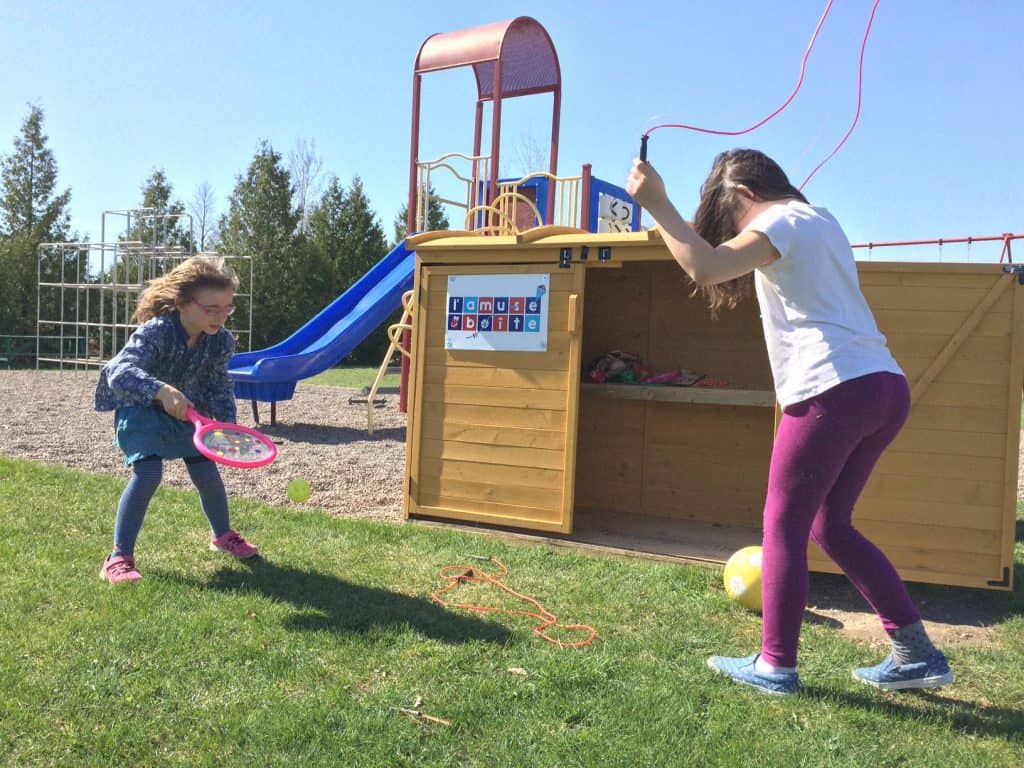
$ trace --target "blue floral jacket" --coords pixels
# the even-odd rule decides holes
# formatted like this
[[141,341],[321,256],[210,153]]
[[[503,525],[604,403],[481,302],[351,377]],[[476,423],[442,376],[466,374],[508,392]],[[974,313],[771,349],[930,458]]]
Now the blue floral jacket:
[[236,406],[232,382],[228,374],[228,363],[235,350],[235,341],[231,333],[223,328],[215,335],[202,334],[193,349],[187,346],[187,335],[177,311],[151,319],[137,328],[121,351],[102,368],[94,398],[94,408],[99,411],[108,411],[127,406],[149,406],[164,383],[174,386],[193,402],[197,412],[224,422],[236,422]]

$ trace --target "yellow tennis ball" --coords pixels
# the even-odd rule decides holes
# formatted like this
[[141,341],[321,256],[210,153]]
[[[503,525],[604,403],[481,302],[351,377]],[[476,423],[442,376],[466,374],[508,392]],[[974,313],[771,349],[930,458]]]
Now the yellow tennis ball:
[[762,563],[762,546],[748,546],[737,551],[727,560],[724,570],[723,579],[726,593],[743,606],[754,611],[762,610],[762,587],[761,583]]
[[297,478],[290,481],[287,488],[287,494],[290,500],[296,503],[302,503],[309,499],[311,493],[311,489],[308,482],[301,478]]

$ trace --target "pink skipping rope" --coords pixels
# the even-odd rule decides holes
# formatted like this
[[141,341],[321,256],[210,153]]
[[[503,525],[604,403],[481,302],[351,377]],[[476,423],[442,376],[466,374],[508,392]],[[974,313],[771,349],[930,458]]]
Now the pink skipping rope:
[[[805,76],[806,63],[825,20],[830,12],[834,0],[828,0],[822,15],[818,22],[801,62],[799,78],[795,88],[783,104],[770,114],[749,128],[735,131],[718,130],[685,124],[667,123],[654,126],[642,135],[640,159],[646,161],[647,140],[650,134],[661,128],[677,128],[711,134],[733,136],[745,134],[754,131],[782,112],[793,100],[801,87]],[[875,0],[869,18],[863,38],[860,50],[858,73],[858,93],[856,111],[849,129],[833,150],[815,167],[799,186],[801,191],[804,187],[822,166],[832,158],[845,143],[853,131],[859,119],[862,101],[864,53],[875,14],[880,0]]]

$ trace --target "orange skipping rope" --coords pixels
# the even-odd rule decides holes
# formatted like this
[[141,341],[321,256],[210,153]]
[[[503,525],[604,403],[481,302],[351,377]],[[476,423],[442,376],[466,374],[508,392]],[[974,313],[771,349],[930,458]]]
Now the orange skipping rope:
[[[592,626],[581,624],[559,624],[556,615],[545,609],[537,599],[517,592],[506,585],[501,579],[508,573],[508,567],[495,558],[491,557],[471,556],[477,559],[496,563],[502,570],[496,574],[489,574],[479,569],[460,565],[446,566],[440,569],[439,576],[448,583],[443,587],[433,592],[431,596],[432,600],[444,607],[483,612],[492,612],[527,616],[539,621],[533,629],[534,634],[562,648],[582,647],[590,644],[598,636],[596,631]],[[535,607],[536,611],[509,609],[465,603],[451,603],[442,598],[443,594],[471,582],[491,584],[521,600]],[[552,628],[566,630],[579,630],[587,633],[587,638],[574,642],[566,642],[549,636],[546,631]]]

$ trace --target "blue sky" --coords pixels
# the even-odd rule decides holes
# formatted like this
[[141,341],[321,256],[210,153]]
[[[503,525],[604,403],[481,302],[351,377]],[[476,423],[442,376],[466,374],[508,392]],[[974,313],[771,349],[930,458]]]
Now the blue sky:
[[[286,156],[300,136],[313,140],[326,170],[346,182],[359,174],[389,236],[392,220],[407,196],[412,70],[416,50],[428,35],[522,15],[534,16],[550,32],[560,59],[564,91],[559,171],[569,175],[589,161],[598,177],[621,185],[646,127],[665,120],[731,130],[749,127],[781,104],[796,83],[800,62],[825,0],[612,3],[606,2],[379,2],[60,2],[0,0],[0,154],[7,153],[31,102],[44,108],[50,144],[59,163],[61,188],[72,187],[72,227],[99,239],[101,211],[139,205],[141,184],[155,168],[163,168],[183,201],[205,180],[214,187],[220,209],[263,138]],[[882,0],[866,47],[862,115],[850,140],[804,189],[809,198],[837,214],[854,242],[983,235],[1024,231],[1022,91],[1024,68],[1018,31],[1024,28],[1024,2],[1000,0],[973,3]],[[699,185],[717,150],[750,145],[772,154],[798,184],[846,132],[856,108],[857,56],[873,0],[837,0],[811,55],[803,88],[788,109],[757,132],[733,139],[665,129],[652,135],[649,152],[684,215],[693,214]],[[422,158],[471,149],[475,87],[469,69],[425,77]],[[549,132],[550,96],[509,100],[503,123],[503,170],[514,171],[523,144],[545,144]],[[997,259],[998,249],[975,246],[971,260]],[[964,260],[966,247],[945,246],[944,260]],[[916,258],[937,258],[936,249],[917,249]]]

